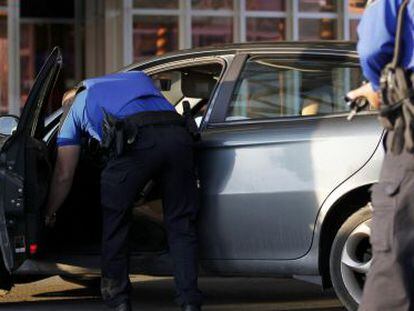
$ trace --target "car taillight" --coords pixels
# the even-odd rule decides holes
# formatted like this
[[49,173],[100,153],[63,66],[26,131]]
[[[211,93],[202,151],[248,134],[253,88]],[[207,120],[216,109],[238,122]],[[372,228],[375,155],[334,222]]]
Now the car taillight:
[[29,251],[31,255],[32,255],[36,254],[38,249],[38,245],[36,244],[30,244]]

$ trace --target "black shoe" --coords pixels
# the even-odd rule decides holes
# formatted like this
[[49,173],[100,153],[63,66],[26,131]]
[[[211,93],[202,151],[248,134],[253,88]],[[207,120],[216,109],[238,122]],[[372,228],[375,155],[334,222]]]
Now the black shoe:
[[117,311],[132,311],[132,310],[131,306],[129,302],[125,302],[113,308],[112,309],[112,310]]
[[183,305],[182,308],[183,311],[201,311],[201,307],[196,305]]

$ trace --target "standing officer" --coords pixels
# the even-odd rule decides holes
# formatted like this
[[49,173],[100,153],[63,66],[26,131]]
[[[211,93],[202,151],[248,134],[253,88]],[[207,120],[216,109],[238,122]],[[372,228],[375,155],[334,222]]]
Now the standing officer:
[[127,239],[131,223],[131,209],[136,195],[148,181],[154,178],[160,179],[164,194],[164,210],[170,253],[174,262],[177,293],[177,301],[185,311],[201,310],[201,294],[197,285],[197,239],[195,225],[197,210],[196,194],[197,190],[194,168],[192,144],[192,137],[187,129],[185,119],[180,116],[154,85],[151,79],[142,72],[129,72],[110,75],[85,81],[82,87],[66,96],[64,103],[73,100],[73,104],[63,122],[57,139],[58,153],[49,198],[46,225],[54,225],[56,213],[70,190],[79,156],[81,135],[85,134],[98,140],[109,151],[109,159],[101,175],[101,203],[103,211],[102,264],[102,277],[101,290],[104,301],[110,307],[120,311],[131,310],[129,294],[130,288]]
[[[372,2],[366,10],[358,28],[359,40],[358,49],[364,74],[371,82],[347,94],[351,98],[366,96],[373,106],[379,106],[379,91],[381,91],[381,105],[380,120],[388,131],[384,140],[386,151],[379,183],[373,187],[372,195],[373,213],[371,224],[371,241],[373,252],[372,265],[366,281],[360,310],[367,311],[389,310],[396,311],[414,310],[414,178],[413,117],[414,107],[412,99],[413,93],[411,78],[411,72],[414,67],[414,2],[406,0],[377,0]],[[402,25],[397,28],[399,11],[400,10]]]

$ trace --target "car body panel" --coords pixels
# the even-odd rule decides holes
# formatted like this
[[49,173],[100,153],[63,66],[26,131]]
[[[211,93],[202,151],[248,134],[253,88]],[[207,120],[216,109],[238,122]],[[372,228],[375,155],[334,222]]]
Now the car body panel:
[[[317,118],[275,122],[266,124],[230,125],[205,131],[202,138],[203,146],[200,155],[202,195],[202,210],[200,218],[200,231],[203,258],[208,259],[278,260],[283,259],[294,259],[304,256],[310,248],[314,231],[315,220],[321,206],[331,192],[359,169],[371,158],[377,146],[381,131],[374,116],[364,116],[352,124],[343,117],[321,119]],[[370,137],[364,137],[358,133],[371,133]]]

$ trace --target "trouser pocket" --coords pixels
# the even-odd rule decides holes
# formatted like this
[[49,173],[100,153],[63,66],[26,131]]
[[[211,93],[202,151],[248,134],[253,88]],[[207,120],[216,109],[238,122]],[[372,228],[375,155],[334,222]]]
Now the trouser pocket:
[[392,165],[387,165],[385,162],[384,165],[380,182],[372,187],[372,194],[373,216],[371,222],[371,233],[370,240],[374,251],[381,251],[385,252],[390,250],[393,235],[395,214],[397,207],[397,199],[401,184],[405,175],[405,171],[402,169],[392,169]]

